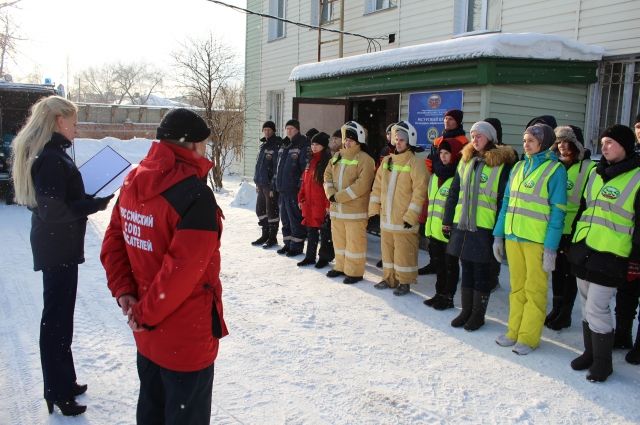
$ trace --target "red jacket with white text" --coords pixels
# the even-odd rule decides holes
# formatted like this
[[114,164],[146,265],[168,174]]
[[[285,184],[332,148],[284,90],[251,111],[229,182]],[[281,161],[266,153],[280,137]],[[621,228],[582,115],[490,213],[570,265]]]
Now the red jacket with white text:
[[153,143],[146,157],[126,178],[115,206],[102,245],[101,260],[106,272],[110,291],[116,299],[125,294],[134,295],[138,301],[133,308],[134,320],[147,330],[134,333],[138,352],[160,366],[173,371],[196,371],[210,366],[216,358],[219,339],[228,333],[223,316],[219,250],[223,216],[212,192],[201,180],[212,166],[211,162],[185,148],[165,142]]

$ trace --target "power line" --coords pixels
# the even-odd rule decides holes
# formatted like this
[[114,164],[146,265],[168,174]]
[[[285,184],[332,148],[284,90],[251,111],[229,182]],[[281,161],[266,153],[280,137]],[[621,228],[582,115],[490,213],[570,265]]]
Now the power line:
[[219,0],[206,0],[212,3],[216,4],[236,10],[250,15],[254,15],[280,21],[304,28],[324,31],[333,33],[346,35],[363,38],[368,42],[367,52],[382,50],[382,46],[378,40],[386,40],[386,37],[371,37],[356,33],[332,29],[291,20],[273,15],[257,12],[244,8],[226,3]]

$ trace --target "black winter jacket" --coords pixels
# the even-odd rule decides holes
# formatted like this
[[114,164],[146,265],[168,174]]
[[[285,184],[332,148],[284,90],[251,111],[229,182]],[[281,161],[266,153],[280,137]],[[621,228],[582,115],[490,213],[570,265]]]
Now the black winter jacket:
[[[632,238],[632,248],[629,258],[621,257],[611,253],[595,251],[587,246],[585,239],[577,243],[571,244],[567,257],[571,263],[572,271],[578,278],[607,287],[618,287],[622,285],[637,284],[637,282],[627,283],[626,278],[629,260],[640,262],[640,190],[636,195],[634,202],[635,215],[634,220],[634,228]],[[602,176],[604,183],[617,176],[640,166],[640,158],[635,155],[630,158],[614,164],[609,164],[603,157],[595,171]],[[577,216],[577,221],[586,207],[584,200]]]
[[282,139],[275,135],[268,139],[263,138],[259,139],[261,143],[255,169],[254,178],[254,182],[256,185],[267,186],[271,185],[272,180],[276,170],[278,153]]
[[79,264],[84,262],[84,244],[87,216],[98,211],[104,201],[100,198],[91,198],[85,194],[82,178],[74,162],[64,150],[71,145],[70,141],[60,134],[55,133],[32,165],[31,174],[35,186],[37,207],[32,209],[32,223],[30,237],[35,271],[67,264]]
[[273,186],[277,192],[295,195],[298,193],[301,185],[302,175],[306,167],[309,148],[309,144],[307,139],[304,135],[298,134],[290,140],[287,138],[284,139],[278,153],[277,169]]

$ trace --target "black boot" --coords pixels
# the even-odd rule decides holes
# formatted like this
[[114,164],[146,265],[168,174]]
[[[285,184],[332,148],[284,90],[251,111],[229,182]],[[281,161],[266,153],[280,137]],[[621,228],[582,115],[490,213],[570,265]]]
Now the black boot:
[[441,296],[441,295],[437,293],[431,298],[426,299],[422,302],[426,305],[432,307],[438,300]]
[[81,414],[85,412],[87,408],[85,405],[78,405],[74,398],[71,399],[63,401],[52,401],[46,400],[46,402],[49,414],[52,414],[54,409],[54,405],[58,407],[64,416],[76,416]]
[[558,315],[552,320],[546,323],[547,327],[553,330],[560,330],[571,326],[571,317],[573,306],[573,304],[563,303],[561,307]]
[[592,337],[593,363],[589,369],[589,373],[586,378],[592,382],[604,382],[612,373],[612,354],[614,337],[614,333],[600,334],[592,331]]
[[418,269],[418,274],[420,275],[424,275],[435,274],[436,272],[435,266],[430,262],[430,263],[425,266]]
[[472,288],[463,287],[461,290],[461,305],[462,309],[460,313],[457,317],[452,320],[451,325],[453,327],[462,327],[467,322],[471,315],[473,306],[474,296],[474,292]]
[[628,349],[632,348],[633,344],[632,333],[633,317],[629,318],[616,315],[616,322],[615,335],[613,345],[614,348],[624,349]]
[[265,249],[268,249],[278,244],[277,239],[278,228],[276,227],[277,228],[270,227],[268,231],[268,238],[262,247]]
[[626,361],[631,364],[638,365],[640,364],[640,322],[638,326],[638,331],[636,335],[636,339],[633,348],[629,351],[625,357]]
[[553,296],[552,301],[552,309],[546,317],[544,323],[545,326],[548,326],[550,322],[554,321],[558,316],[560,313],[562,306],[563,297],[561,296]]
[[319,258],[314,267],[319,269],[322,268],[326,267],[329,263],[329,261],[323,258]]
[[490,293],[486,293],[475,290],[473,296],[473,301],[472,312],[469,318],[464,325],[464,329],[468,331],[474,331],[482,327],[485,323],[485,316],[490,296]]
[[314,258],[305,257],[303,260],[297,263],[297,266],[302,267],[304,266],[316,264],[316,262]]
[[87,384],[83,384],[81,385],[76,382],[72,386],[72,394],[74,397],[77,396],[84,394],[87,390],[88,388]]
[[431,306],[435,309],[440,311],[452,308],[454,307],[453,301],[453,297],[447,294],[443,294],[436,300],[435,300]]
[[255,246],[264,244],[269,238],[269,232],[267,227],[262,227],[262,234],[259,238],[252,242],[250,244]]
[[571,366],[573,370],[584,370],[592,366],[593,361],[592,340],[591,335],[591,331],[587,322],[583,320],[582,324],[583,328],[583,332],[584,352],[578,357],[571,361]]
[[318,233],[309,231],[308,234],[307,241],[305,258],[301,262],[297,263],[298,266],[302,266],[311,265],[316,263],[316,259],[318,242]]

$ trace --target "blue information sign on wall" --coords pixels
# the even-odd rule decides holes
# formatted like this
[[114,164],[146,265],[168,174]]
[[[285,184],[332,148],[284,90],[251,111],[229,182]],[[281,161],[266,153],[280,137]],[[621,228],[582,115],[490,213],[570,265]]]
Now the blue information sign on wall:
[[430,147],[435,139],[441,135],[444,129],[443,119],[447,110],[454,109],[462,110],[463,100],[463,90],[451,90],[447,91],[439,91],[412,93],[409,96],[409,112],[408,120],[416,129],[418,137],[418,145],[426,148]]

